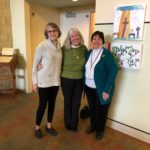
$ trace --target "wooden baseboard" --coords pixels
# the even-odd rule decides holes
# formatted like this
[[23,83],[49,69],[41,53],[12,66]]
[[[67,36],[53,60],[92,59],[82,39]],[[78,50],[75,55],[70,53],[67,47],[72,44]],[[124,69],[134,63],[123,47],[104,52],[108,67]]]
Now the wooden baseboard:
[[107,122],[107,126],[108,126],[118,131],[133,137],[142,141],[147,142],[145,143],[150,143],[150,135],[135,129],[128,126],[126,126],[117,122],[116,122],[112,120],[109,120],[108,118]]

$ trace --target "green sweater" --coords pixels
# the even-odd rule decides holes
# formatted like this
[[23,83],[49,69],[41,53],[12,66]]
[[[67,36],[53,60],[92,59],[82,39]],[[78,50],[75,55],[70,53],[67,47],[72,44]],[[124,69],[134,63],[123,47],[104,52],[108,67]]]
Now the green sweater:
[[66,78],[73,79],[79,79],[83,78],[83,71],[85,63],[85,54],[87,51],[87,49],[85,45],[82,45],[78,48],[74,48],[66,49],[63,45],[62,50],[63,57],[62,64],[62,72],[61,76]]

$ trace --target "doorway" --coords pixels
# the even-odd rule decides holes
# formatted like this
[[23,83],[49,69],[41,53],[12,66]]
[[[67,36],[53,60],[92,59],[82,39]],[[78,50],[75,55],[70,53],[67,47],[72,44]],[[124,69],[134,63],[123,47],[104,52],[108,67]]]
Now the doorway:
[[73,27],[80,29],[79,30],[82,34],[84,38],[84,42],[87,47],[89,48],[90,30],[90,19],[91,21],[90,17],[90,15],[91,17],[90,12],[65,12],[61,14],[61,28],[62,34],[61,41],[62,45],[64,41],[70,28],[74,28]]

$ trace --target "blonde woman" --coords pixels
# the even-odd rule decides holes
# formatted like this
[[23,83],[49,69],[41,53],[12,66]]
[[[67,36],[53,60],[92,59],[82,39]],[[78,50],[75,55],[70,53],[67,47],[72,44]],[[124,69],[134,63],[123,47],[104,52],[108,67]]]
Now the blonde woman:
[[61,84],[62,89],[64,98],[64,124],[66,129],[69,130],[73,131],[77,131],[78,127],[79,113],[80,104],[83,88],[83,70],[85,62],[85,54],[87,50],[86,46],[84,45],[84,41],[82,36],[79,30],[75,28],[71,28],[73,29],[70,29],[64,42],[64,44],[62,48],[63,58],[62,65]]

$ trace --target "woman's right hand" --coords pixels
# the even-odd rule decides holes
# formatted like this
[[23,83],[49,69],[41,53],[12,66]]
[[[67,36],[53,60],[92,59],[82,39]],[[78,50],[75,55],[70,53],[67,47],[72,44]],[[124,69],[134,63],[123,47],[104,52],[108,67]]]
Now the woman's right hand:
[[102,96],[105,101],[109,99],[109,94],[105,92],[104,93],[103,91]]
[[33,83],[33,87],[32,87],[34,92],[38,92],[38,86],[36,82],[34,85]]

